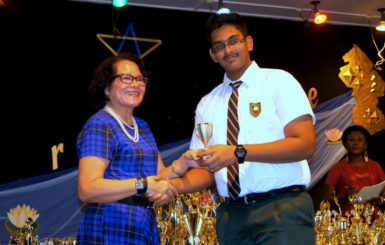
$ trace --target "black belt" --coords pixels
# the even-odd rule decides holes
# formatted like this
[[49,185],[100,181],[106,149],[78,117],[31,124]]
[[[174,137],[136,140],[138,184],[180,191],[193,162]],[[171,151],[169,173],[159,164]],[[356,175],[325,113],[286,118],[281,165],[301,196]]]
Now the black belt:
[[225,198],[225,202],[228,203],[243,203],[247,204],[252,203],[258,200],[268,198],[286,193],[291,192],[302,192],[306,190],[306,187],[302,185],[295,185],[291,186],[279,189],[275,189],[267,192],[261,193],[254,193],[248,194],[242,197],[239,197],[235,200],[231,198]]
[[122,199],[118,201],[117,202],[125,204],[134,205],[140,206],[149,207],[152,205],[152,201],[151,203],[148,198],[137,196],[133,196],[131,197],[127,197],[129,198]]

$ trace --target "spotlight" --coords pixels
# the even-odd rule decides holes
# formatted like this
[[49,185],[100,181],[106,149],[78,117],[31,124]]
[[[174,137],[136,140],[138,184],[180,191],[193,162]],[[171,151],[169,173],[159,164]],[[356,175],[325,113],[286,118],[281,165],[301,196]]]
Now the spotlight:
[[113,7],[114,6],[119,8],[125,6],[127,4],[127,0],[112,0]]
[[314,14],[314,23],[317,24],[323,24],[327,19],[327,15],[318,11],[317,5],[320,4],[320,1],[311,1],[310,3],[314,5],[314,7],[312,11]]
[[218,15],[225,14],[230,14],[231,11],[227,8],[225,6],[223,2],[223,0],[219,0],[218,3],[218,9],[219,9],[216,14]]
[[378,8],[380,9],[376,9],[381,12],[381,18],[379,23],[376,27],[376,30],[381,31],[385,31],[385,8]]

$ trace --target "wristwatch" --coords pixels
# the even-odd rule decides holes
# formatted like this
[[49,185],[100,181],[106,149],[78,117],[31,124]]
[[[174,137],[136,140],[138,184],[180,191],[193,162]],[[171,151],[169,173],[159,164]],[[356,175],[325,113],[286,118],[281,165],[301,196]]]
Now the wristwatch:
[[237,145],[236,149],[234,153],[234,155],[235,155],[237,159],[239,164],[243,163],[245,159],[247,152],[245,148],[244,149],[243,145]]
[[136,181],[136,187],[137,193],[142,194],[146,192],[147,190],[147,178],[143,178],[144,177],[140,178],[137,178]]

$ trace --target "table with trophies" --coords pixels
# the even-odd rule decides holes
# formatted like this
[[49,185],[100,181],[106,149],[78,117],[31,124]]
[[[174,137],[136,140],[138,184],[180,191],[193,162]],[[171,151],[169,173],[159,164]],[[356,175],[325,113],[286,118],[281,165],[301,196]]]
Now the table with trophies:
[[375,214],[375,208],[369,203],[363,203],[360,197],[356,193],[348,198],[354,208],[349,212],[342,213],[337,197],[334,197],[334,202],[338,208],[338,210],[332,210],[330,207],[330,202],[324,199],[320,204],[320,209],[315,214],[315,237],[316,245],[328,245],[341,244],[354,245],[358,244],[373,245],[380,245],[385,244],[385,214],[379,209]]

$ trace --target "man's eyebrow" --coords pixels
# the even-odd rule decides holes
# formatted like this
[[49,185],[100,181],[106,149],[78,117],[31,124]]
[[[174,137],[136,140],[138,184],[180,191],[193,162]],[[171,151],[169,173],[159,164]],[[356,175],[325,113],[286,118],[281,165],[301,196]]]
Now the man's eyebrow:
[[239,37],[239,35],[233,35],[231,36],[225,40],[220,40],[213,42],[213,44],[220,43],[224,42],[225,41],[229,40],[235,37]]

